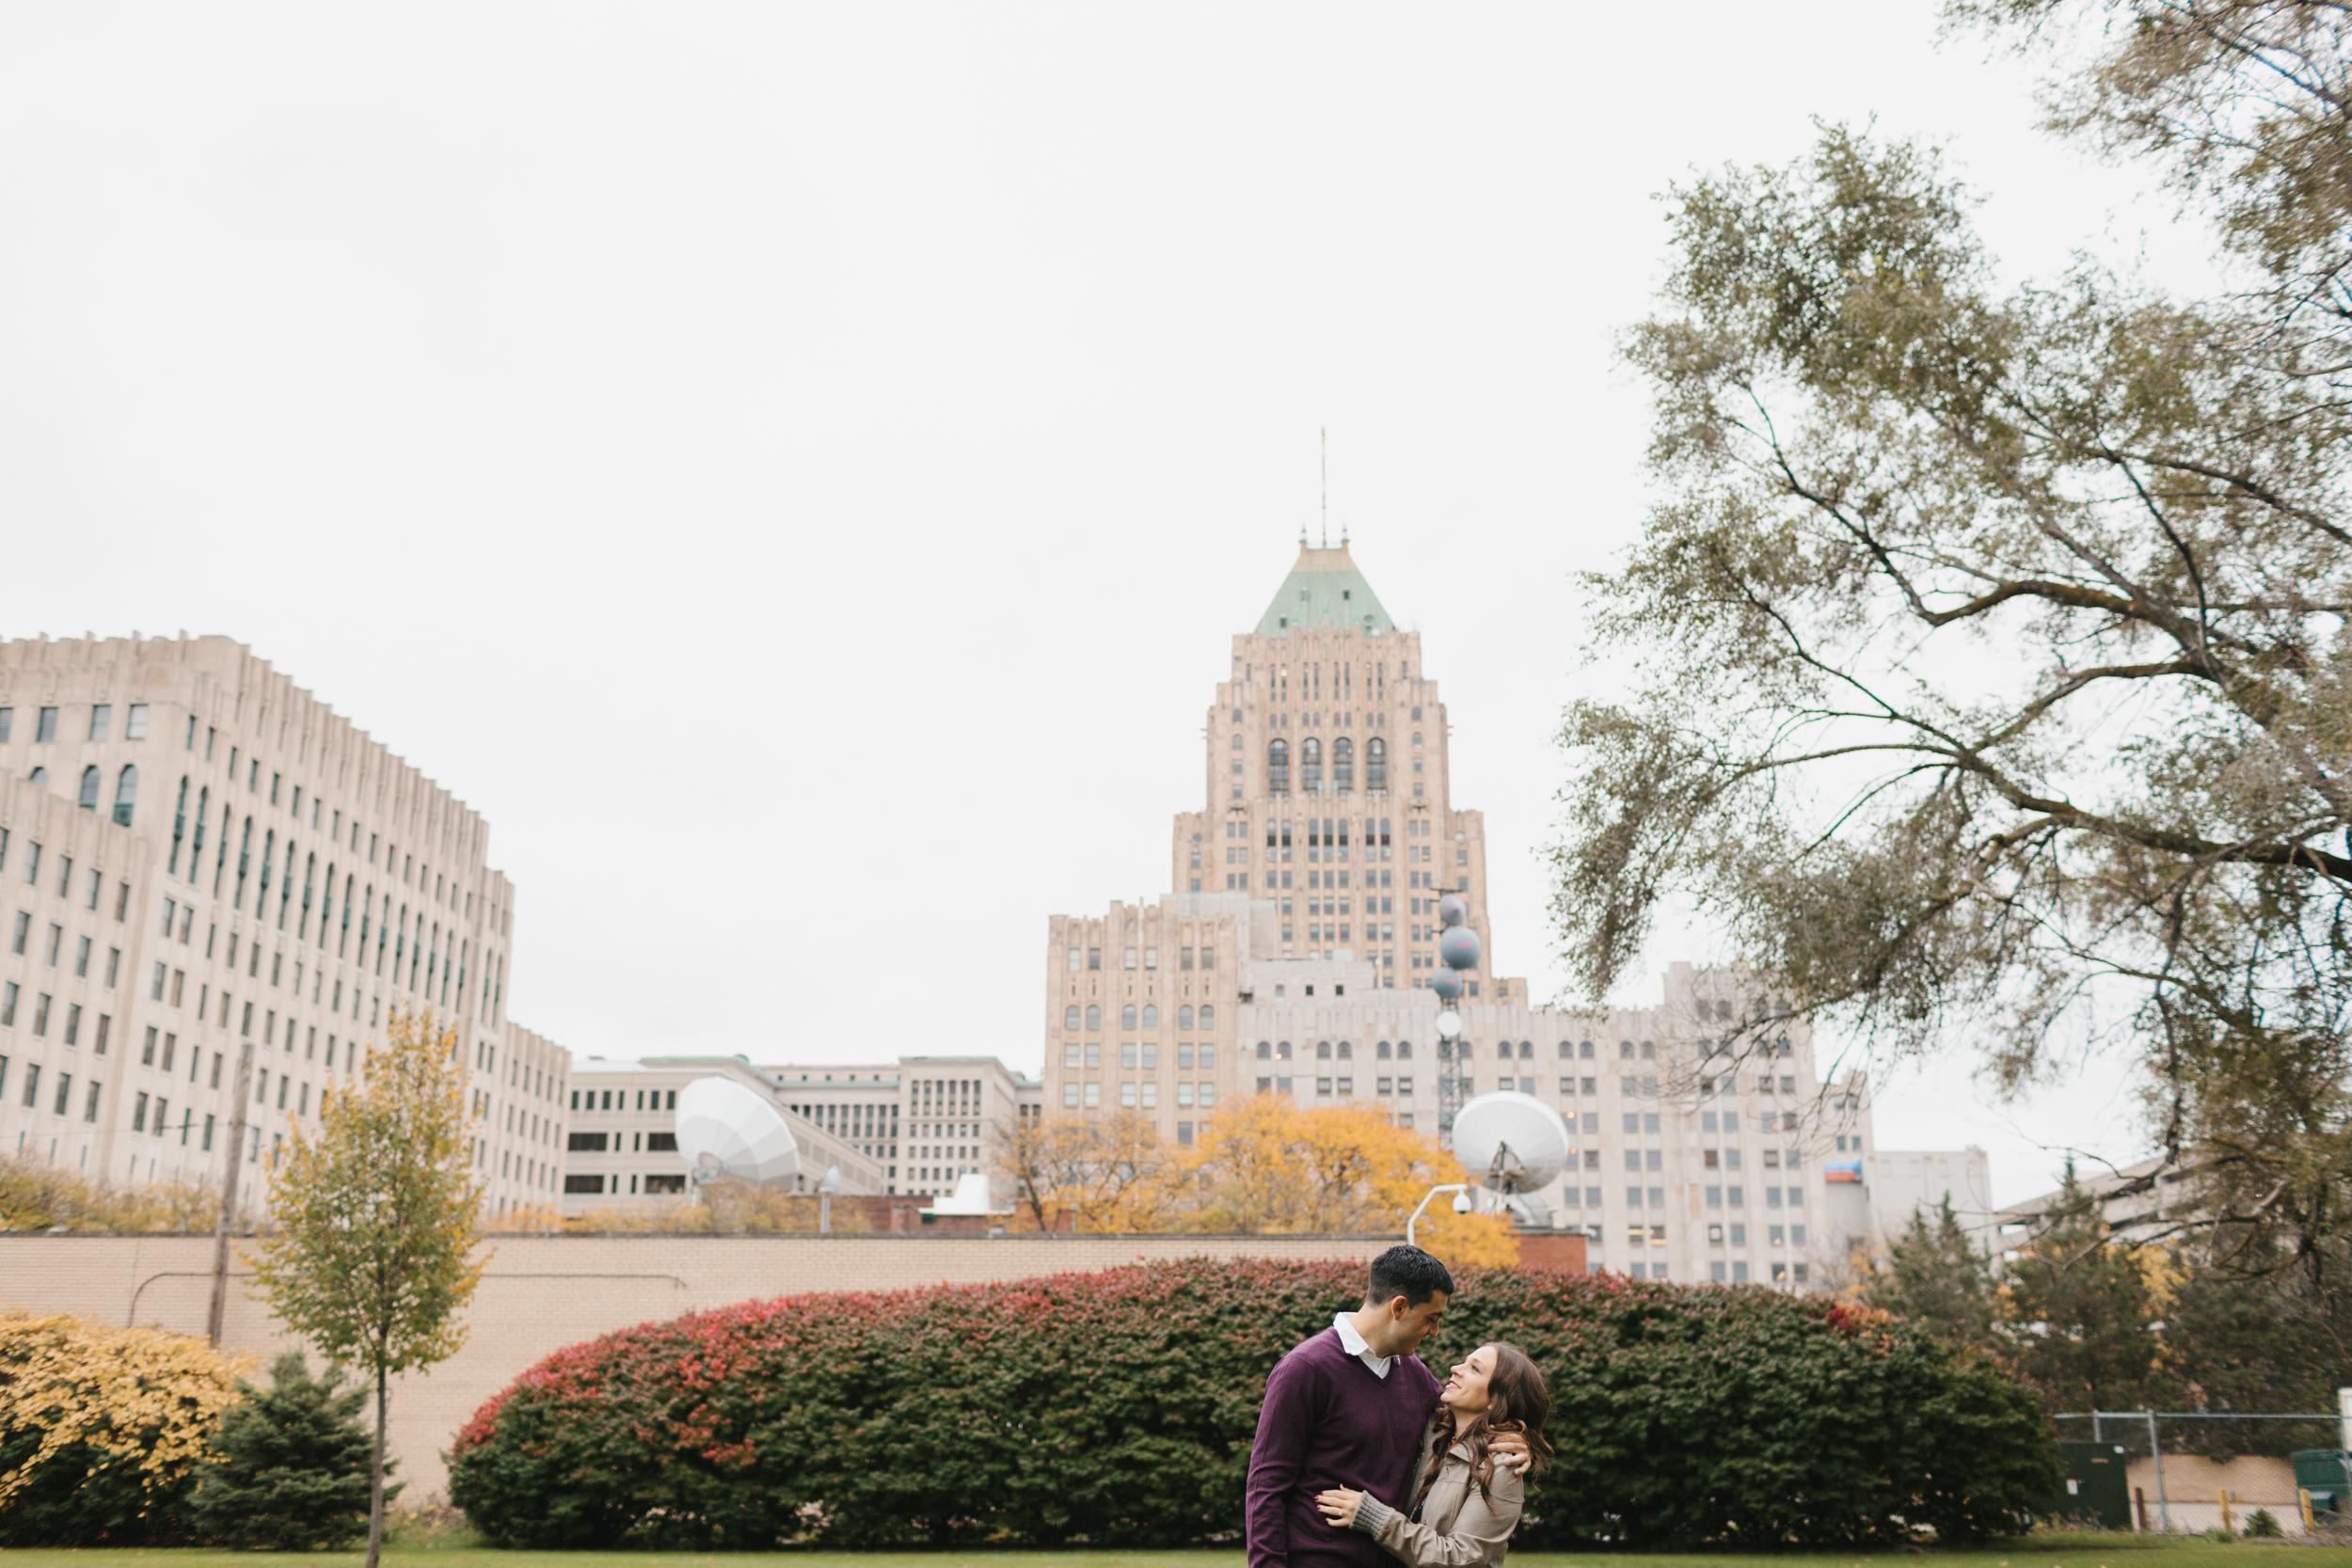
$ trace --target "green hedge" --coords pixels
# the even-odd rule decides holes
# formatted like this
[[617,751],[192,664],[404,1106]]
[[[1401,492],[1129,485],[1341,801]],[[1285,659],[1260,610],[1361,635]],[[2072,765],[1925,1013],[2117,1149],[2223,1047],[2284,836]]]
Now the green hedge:
[[[452,1458],[452,1499],[496,1542],[533,1547],[1004,1544],[1171,1546],[1238,1540],[1248,1451],[1266,1372],[1281,1354],[1360,1294],[1361,1266],[1190,1260],[1004,1284],[755,1302],[619,1333],[551,1356],[483,1408],[458,1436]],[[1486,1338],[1510,1338],[1543,1365],[1556,1390],[1558,1466],[1533,1493],[1517,1544],[1861,1544],[1895,1540],[1924,1525],[1949,1542],[2021,1528],[2031,1498],[2056,1490],[2056,1453],[2031,1394],[2000,1370],[1877,1314],[1755,1288],[1692,1288],[1536,1271],[1472,1272],[1424,1357],[1438,1369]]]

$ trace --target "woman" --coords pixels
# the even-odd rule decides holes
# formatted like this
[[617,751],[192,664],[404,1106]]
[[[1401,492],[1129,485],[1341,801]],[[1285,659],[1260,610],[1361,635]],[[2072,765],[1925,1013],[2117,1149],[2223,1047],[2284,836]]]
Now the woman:
[[1409,1568],[1495,1568],[1502,1563],[1524,1501],[1522,1478],[1494,1461],[1489,1450],[1493,1434],[1506,1430],[1522,1433],[1537,1474],[1547,1465],[1552,1451],[1543,1433],[1552,1404],[1547,1385],[1531,1360],[1512,1345],[1498,1342],[1480,1346],[1452,1370],[1425,1435],[1413,1496],[1397,1509],[1353,1489],[1338,1488],[1319,1493],[1316,1504],[1334,1527],[1365,1532]]

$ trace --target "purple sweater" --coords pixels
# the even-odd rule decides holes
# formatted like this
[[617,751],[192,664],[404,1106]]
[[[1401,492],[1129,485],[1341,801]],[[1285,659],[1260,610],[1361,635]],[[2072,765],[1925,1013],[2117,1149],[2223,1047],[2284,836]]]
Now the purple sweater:
[[1368,1534],[1332,1528],[1314,1506],[1315,1495],[1337,1485],[1366,1491],[1388,1504],[1405,1500],[1422,1437],[1439,1391],[1436,1379],[1416,1356],[1394,1357],[1385,1380],[1344,1351],[1336,1329],[1327,1329],[1289,1352],[1269,1375],[1248,1474],[1246,1515],[1248,1568],[1395,1568],[1386,1553]]

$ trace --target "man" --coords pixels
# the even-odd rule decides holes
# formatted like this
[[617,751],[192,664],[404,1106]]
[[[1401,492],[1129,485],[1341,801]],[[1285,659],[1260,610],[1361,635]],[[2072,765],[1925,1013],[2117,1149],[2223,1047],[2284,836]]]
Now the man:
[[[1438,1382],[1413,1353],[1438,1324],[1454,1287],[1449,1273],[1436,1258],[1412,1246],[1399,1245],[1374,1259],[1362,1308],[1335,1315],[1331,1326],[1293,1349],[1269,1374],[1248,1475],[1246,1513],[1248,1568],[1394,1568],[1369,1534],[1333,1528],[1313,1503],[1318,1493],[1336,1486],[1363,1491],[1401,1509],[1409,1507],[1414,1470],[1439,1391]],[[1498,1461],[1518,1469],[1527,1463],[1523,1439],[1499,1433],[1491,1449]]]

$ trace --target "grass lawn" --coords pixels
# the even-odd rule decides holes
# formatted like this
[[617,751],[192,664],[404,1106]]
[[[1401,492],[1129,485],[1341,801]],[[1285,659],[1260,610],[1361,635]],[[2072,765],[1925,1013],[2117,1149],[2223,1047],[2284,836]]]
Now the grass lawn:
[[[1981,1568],[2219,1568],[2284,1552],[2278,1568],[2352,1568],[2352,1547],[2314,1547],[2185,1538],[2158,1542],[2125,1536],[2054,1535],[2020,1540],[1984,1550],[1828,1554],[1512,1554],[1511,1568],[1692,1568],[1741,1560],[1774,1568],[1918,1568],[1934,1561]],[[502,1551],[483,1547],[469,1536],[408,1541],[387,1547],[385,1560],[401,1568],[1244,1568],[1241,1552],[1137,1551],[860,1553],[831,1552],[724,1554]],[[0,1548],[0,1568],[338,1568],[364,1560],[364,1552],[285,1556],[201,1550],[61,1550]]]

